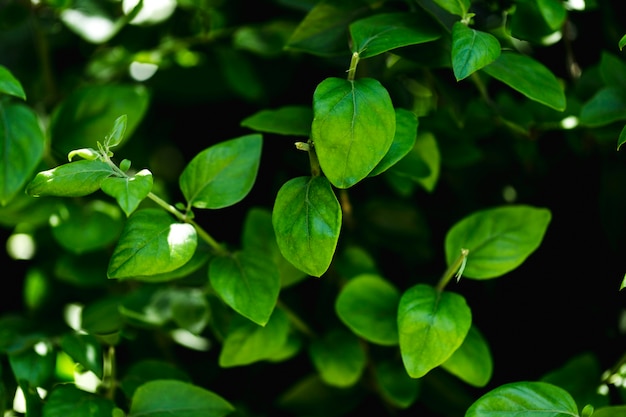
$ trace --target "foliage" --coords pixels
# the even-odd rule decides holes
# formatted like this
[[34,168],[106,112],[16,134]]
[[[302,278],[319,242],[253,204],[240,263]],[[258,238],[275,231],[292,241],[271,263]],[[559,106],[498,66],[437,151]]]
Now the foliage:
[[618,149],[626,142],[626,69],[621,52],[626,40],[614,3],[549,0],[277,0],[254,5],[241,1],[10,1],[0,8],[0,218],[7,249],[0,328],[0,413],[9,416],[243,416],[282,415],[339,416],[372,411],[379,415],[503,416],[616,416],[624,414],[624,357],[619,298],[625,205],[621,190],[626,170]]

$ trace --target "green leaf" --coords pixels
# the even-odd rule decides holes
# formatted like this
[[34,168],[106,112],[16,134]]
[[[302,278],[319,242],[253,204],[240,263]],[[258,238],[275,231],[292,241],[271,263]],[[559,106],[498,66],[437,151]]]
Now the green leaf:
[[432,41],[441,37],[441,32],[430,17],[424,12],[415,12],[411,13],[399,12],[397,13],[381,13],[358,20],[350,24],[349,28],[353,43],[352,50],[358,53],[360,58],[372,57],[399,47],[424,43]]
[[624,46],[626,46],[626,35],[623,35],[618,44],[620,50],[623,50]]
[[312,8],[294,31],[285,46],[286,50],[295,50],[323,56],[335,55],[348,52],[347,38],[348,26],[353,21],[369,10],[369,6],[365,0],[322,0]]
[[382,396],[392,404],[401,409],[406,409],[416,401],[419,395],[421,380],[410,378],[401,362],[394,360],[387,360],[383,362],[374,364],[374,373],[378,387]]
[[231,404],[220,396],[206,389],[184,382],[176,380],[155,380],[146,383],[137,388],[132,398],[128,417],[161,417],[165,416],[188,417],[224,417],[235,410]]
[[82,365],[85,369],[94,373],[98,378],[102,379],[103,375],[103,364],[102,347],[96,338],[92,335],[73,332],[64,334],[61,339],[61,348],[76,362]]
[[307,137],[310,135],[311,125],[313,118],[313,113],[311,107],[301,106],[286,106],[275,109],[269,110],[262,110],[246,118],[241,122],[241,126],[262,132],[292,136],[300,136]]
[[105,138],[104,142],[104,146],[108,149],[116,146],[120,144],[124,138],[125,133],[127,126],[127,115],[123,115],[118,117],[114,122],[113,126],[108,134]]
[[492,77],[508,85],[528,98],[552,108],[558,111],[563,111],[567,105],[563,88],[556,78],[553,73],[542,64],[527,56],[512,52],[502,52],[496,60],[482,69],[486,73]]
[[191,382],[191,377],[174,364],[160,360],[154,359],[144,359],[137,362],[132,363],[120,382],[120,387],[128,399],[131,398],[138,387],[150,381],[161,379],[176,380],[187,382]]
[[367,176],[383,158],[391,146],[395,133],[395,112],[388,91],[376,80],[369,77],[353,81],[337,78],[327,78],[318,85],[314,93],[313,100],[314,117],[311,133],[321,168],[331,183],[338,188],[349,188]]
[[433,0],[435,3],[445,10],[454,15],[462,17],[465,17],[470,7],[470,0]]
[[82,160],[65,164],[52,169],[40,172],[35,177],[26,187],[26,192],[30,195],[36,197],[47,196],[70,197],[78,197],[88,195],[98,190],[103,180],[108,177],[115,174],[112,168],[105,162],[98,160]]
[[319,277],[327,271],[333,258],[340,232],[342,220],[341,207],[326,177],[317,177],[299,177],[291,179],[282,186],[278,192],[272,212],[272,220],[278,246],[283,256],[297,268],[313,276]]
[[382,345],[392,346],[398,344],[397,311],[401,293],[390,283],[377,275],[364,274],[353,278],[342,288],[335,302],[335,309],[342,322],[356,334],[371,342]]
[[[0,105],[0,206],[4,206],[17,194],[31,177],[43,157],[45,138],[35,113],[25,105],[8,103]],[[2,87],[0,77],[0,88]]]
[[94,335],[108,335],[116,333],[123,327],[124,323],[123,318],[119,311],[120,304],[120,297],[114,296],[98,299],[84,307],[81,312],[81,331]]
[[447,361],[462,344],[471,326],[472,316],[470,309],[461,295],[447,291],[439,292],[429,285],[418,284],[405,291],[400,300],[398,311],[398,326],[400,350],[403,362],[409,376],[413,378],[420,378],[436,367]]
[[411,180],[416,182],[430,178],[431,174],[429,164],[423,157],[428,155],[420,149],[426,142],[423,140],[418,141],[416,138],[412,147],[406,155],[393,166],[392,166],[388,172],[392,174],[411,179]]
[[219,366],[226,367],[242,366],[272,358],[276,353],[280,351],[287,342],[289,330],[289,320],[285,312],[280,309],[275,309],[270,319],[264,327],[258,325],[240,316],[235,316],[232,321],[222,347],[219,357]]
[[221,142],[198,153],[184,169],[179,180],[180,187],[189,205],[200,209],[215,209],[230,206],[242,200],[250,191],[255,181],[260,162],[262,143],[262,136],[258,134],[252,134]]
[[375,176],[389,169],[408,154],[412,150],[416,140],[418,125],[418,120],[416,116],[413,112],[403,109],[395,109],[396,115],[396,128],[393,141],[388,151],[382,159],[370,173],[369,176]]
[[426,191],[430,192],[434,191],[439,179],[441,164],[441,156],[435,136],[429,132],[425,132],[418,135],[414,148],[414,150],[422,161],[427,165],[429,173],[427,176],[421,176],[414,178]]
[[472,326],[469,331],[463,343],[441,367],[465,382],[476,387],[483,387],[490,381],[493,370],[493,360],[487,342],[475,326]]
[[616,406],[609,406],[598,408],[594,410],[592,416],[595,417],[619,417],[623,416],[626,412],[626,405],[620,405]]
[[11,71],[7,67],[0,65],[0,93],[6,94],[20,98],[23,100],[26,100],[26,95],[21,84],[17,78],[15,78]]
[[458,256],[460,250],[464,248],[470,250],[463,276],[475,279],[488,279],[498,277],[512,271],[524,262],[540,245],[551,219],[551,212],[545,208],[537,208],[525,205],[511,205],[482,210],[465,217],[450,228],[445,238],[445,249],[447,262],[450,266]]
[[251,250],[243,250],[230,256],[213,258],[209,267],[209,279],[212,286],[226,304],[240,314],[261,326],[266,325],[275,307],[280,289],[280,279],[276,265],[261,253]]
[[42,417],[111,417],[115,406],[113,401],[107,398],[82,390],[71,384],[63,384],[55,387],[46,398],[43,408]]
[[600,59],[599,68],[601,78],[605,86],[610,86],[623,92],[626,91],[626,64],[620,57],[602,50]]
[[617,121],[626,120],[626,94],[622,90],[611,87],[607,87],[597,91],[592,98],[583,105],[580,111],[579,121],[581,125],[585,126],[594,127],[603,126]]
[[363,347],[357,338],[352,334],[343,330],[335,329],[312,341],[309,350],[310,357],[322,380],[329,385],[344,388],[354,385],[360,378],[367,364],[367,358]]
[[127,115],[127,121],[124,140],[116,146],[120,146],[129,139],[143,118],[147,110],[150,99],[148,91],[143,85],[113,85],[108,83],[104,85],[90,85],[72,91],[55,110],[51,119],[51,127],[52,147],[62,154],[66,155],[73,150],[92,147],[97,141],[101,141],[111,133],[111,127],[121,115]]
[[109,264],[107,274],[109,278],[124,279],[139,276],[155,275],[175,270],[190,260],[194,253],[197,245],[197,236],[195,228],[189,224],[175,222],[171,216],[159,209],[142,209],[133,213],[128,219],[112,255]]
[[543,382],[514,382],[499,386],[485,394],[473,403],[466,412],[465,417],[517,416],[532,417],[547,417],[578,416],[578,407],[568,392],[551,384]]
[[54,373],[56,359],[56,355],[52,346],[48,341],[43,341],[22,351],[11,353],[8,356],[8,361],[16,381],[22,385],[22,381],[26,381],[30,387],[46,387],[52,380]]
[[452,32],[452,67],[457,81],[464,79],[476,71],[491,63],[499,57],[501,52],[500,44],[496,37],[488,33],[480,31],[470,28],[462,22],[457,22],[453,25]]
[[537,0],[537,5],[540,12],[547,24],[549,28],[555,31],[561,29],[567,17],[567,10],[563,2],[559,0]]
[[143,169],[135,174],[133,177],[112,177],[106,178],[102,181],[101,186],[102,191],[107,194],[116,199],[119,205],[127,216],[130,216],[152,189],[153,183],[152,173],[148,169]]

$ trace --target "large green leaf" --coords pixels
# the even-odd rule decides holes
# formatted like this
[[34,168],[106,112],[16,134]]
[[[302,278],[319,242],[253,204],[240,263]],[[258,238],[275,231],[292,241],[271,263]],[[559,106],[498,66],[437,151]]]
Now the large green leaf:
[[390,283],[381,277],[370,274],[364,274],[352,278],[341,290],[335,302],[335,309],[342,322],[356,334],[373,343],[384,345],[398,345],[397,311],[401,293]]
[[12,199],[31,177],[35,169],[40,162],[43,155],[45,139],[35,113],[29,108],[24,105],[7,103],[8,104],[0,104],[0,205],[4,206]]
[[469,384],[478,387],[482,387],[486,385],[491,378],[493,370],[493,360],[487,342],[475,326],[472,326],[462,344],[447,361],[442,364],[442,368]]
[[106,178],[102,181],[101,186],[102,191],[116,199],[119,205],[127,216],[130,216],[152,189],[153,182],[152,173],[145,168],[131,177],[112,177]]
[[465,217],[450,228],[445,238],[445,249],[447,262],[450,266],[459,255],[461,249],[469,249],[469,254],[463,275],[469,278],[478,279],[488,279],[498,277],[513,270],[523,263],[540,245],[551,219],[551,212],[545,208],[540,208],[524,205],[511,205],[482,210]]
[[331,183],[338,188],[349,188],[367,176],[383,158],[390,148],[394,138],[396,121],[394,108],[387,90],[375,79],[365,78],[354,81],[331,77],[324,80],[316,88],[313,98],[314,119],[311,133],[321,168]]
[[[55,110],[51,122],[52,147],[62,154],[66,155],[73,150],[92,147],[98,141],[103,141],[109,134],[116,120],[122,115],[127,115],[127,122],[125,132],[125,142],[129,138],[143,119],[148,107],[150,98],[147,89],[141,85],[113,85],[109,83],[105,85],[90,85],[72,91]],[[117,143],[119,147],[123,143]]]
[[427,14],[420,9],[421,12],[408,13],[402,12],[376,14],[353,22],[349,28],[353,43],[352,51],[358,53],[360,58],[368,58],[400,47],[430,42],[442,36],[439,28]]
[[559,111],[563,111],[566,106],[566,101],[564,91],[562,86],[551,71],[542,64],[527,56],[513,52],[502,52],[498,58],[490,64],[482,68],[483,71],[492,77],[508,85],[528,98]]
[[272,220],[278,246],[283,256],[297,268],[313,276],[319,277],[326,272],[333,258],[340,232],[342,220],[342,212],[338,201],[327,179],[322,176],[316,177],[300,177],[294,178],[283,184],[277,195],[273,209]]
[[457,81],[464,79],[476,71],[493,62],[500,55],[501,51],[500,44],[496,37],[488,33],[470,28],[465,24],[461,22],[457,22],[453,25],[452,34],[452,67]]
[[513,417],[517,416],[532,417],[549,417],[578,416],[578,407],[568,392],[554,385],[543,382],[514,382],[500,386],[485,394],[473,403],[467,411],[464,417]]
[[166,416],[187,417],[223,417],[234,411],[234,407],[226,400],[213,392],[186,382],[175,380],[156,380],[145,383],[136,389],[132,398],[128,417],[162,417]]
[[110,417],[113,413],[115,406],[113,401],[105,397],[82,390],[71,384],[57,385],[46,398],[43,408],[42,417]]
[[369,176],[373,176],[378,175],[392,167],[407,155],[413,148],[416,141],[418,125],[418,120],[415,114],[408,110],[399,108],[395,110],[396,112],[396,128],[393,141],[388,151],[382,159],[370,173]]
[[213,258],[209,267],[209,279],[212,286],[226,304],[245,317],[262,326],[266,325],[275,307],[280,289],[280,278],[276,264],[261,252],[248,249],[226,256]]
[[162,210],[153,208],[139,210],[133,213],[128,219],[110,260],[107,273],[109,278],[122,279],[160,274],[175,270],[183,265],[192,258],[197,246],[197,236],[195,228],[189,224],[176,222],[170,215]]
[[26,100],[26,96],[21,84],[7,67],[0,65],[0,93],[10,95]]
[[293,136],[299,136],[308,137],[310,133],[311,125],[313,118],[313,113],[311,108],[306,106],[286,106],[275,109],[267,110],[262,110],[246,118],[241,122],[241,126],[247,127],[254,130],[262,132]]
[[360,378],[367,364],[367,358],[363,346],[355,335],[342,329],[335,329],[316,339],[311,344],[309,350],[310,357],[322,380],[329,385],[344,388],[354,385]]
[[88,195],[99,189],[103,180],[115,173],[110,165],[100,160],[81,160],[64,164],[52,169],[40,172],[35,177],[26,187],[26,192],[33,197],[47,196],[72,197],[78,197]]
[[260,161],[262,142],[262,136],[258,134],[252,134],[221,142],[198,153],[184,169],[179,180],[180,187],[189,205],[195,207],[203,209],[215,209],[230,206],[242,200],[250,191],[255,181]]
[[403,362],[406,370],[410,377],[418,379],[446,361],[462,344],[471,326],[472,316],[470,309],[461,295],[450,292],[439,292],[434,288],[425,284],[418,284],[405,291],[400,300],[397,317],[400,349]]
[[219,365],[222,367],[231,367],[248,365],[252,363],[273,358],[284,346],[287,342],[290,327],[288,318],[285,312],[280,309],[275,309],[271,317],[265,326],[262,327],[240,316],[235,316],[231,322],[219,356]]

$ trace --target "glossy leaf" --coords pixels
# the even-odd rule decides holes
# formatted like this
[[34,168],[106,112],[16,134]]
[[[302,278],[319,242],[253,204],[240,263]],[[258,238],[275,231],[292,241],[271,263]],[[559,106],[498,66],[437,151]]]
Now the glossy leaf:
[[111,400],[102,396],[82,390],[71,384],[66,384],[62,385],[57,385],[46,398],[42,412],[42,417],[111,417],[116,404]]
[[283,135],[308,137],[310,133],[311,125],[313,118],[313,113],[311,108],[306,106],[285,106],[280,108],[268,110],[262,110],[246,118],[241,122],[241,126],[247,127],[254,130],[267,133],[271,133]]
[[115,173],[111,167],[105,162],[98,160],[81,160],[61,165],[46,171],[39,172],[31,182],[27,185],[26,192],[33,197],[49,196],[68,197],[78,197],[88,195],[98,190],[103,180]]
[[470,7],[470,0],[433,0],[436,4],[448,12],[457,16],[465,17]]
[[493,370],[493,361],[488,343],[476,327],[472,325],[463,343],[441,367],[465,382],[473,386],[479,387],[483,387],[490,381]]
[[98,378],[102,379],[103,375],[103,364],[102,347],[96,338],[92,335],[73,332],[64,334],[61,339],[61,348],[76,362],[82,365],[85,369],[94,373]]
[[93,147],[96,142],[104,140],[111,132],[111,128],[120,115],[127,115],[127,122],[123,141],[116,146],[120,146],[129,139],[143,118],[147,110],[150,98],[148,91],[143,85],[90,85],[72,91],[54,111],[51,121],[51,135],[53,148],[66,155],[73,150],[77,149]]
[[260,134],[252,134],[221,142],[206,149],[197,154],[184,169],[180,177],[179,184],[189,206],[205,209],[217,209],[232,205],[242,200],[250,191],[255,181],[260,162],[262,143],[262,138]]
[[395,111],[387,90],[376,79],[366,78],[353,81],[337,78],[327,78],[318,85],[314,93],[313,100],[314,117],[311,134],[322,171],[333,185],[339,188],[349,188],[367,176],[383,158],[391,146],[395,133]]
[[606,125],[617,121],[626,120],[626,92],[612,87],[608,87],[597,91],[593,97],[583,105],[580,111],[579,121],[581,125],[592,127],[596,127]]
[[20,98],[23,100],[26,100],[26,95],[20,82],[12,73],[7,67],[0,65],[0,94],[5,94]]
[[510,52],[502,52],[496,60],[482,69],[486,73],[492,77],[508,85],[528,98],[552,108],[558,111],[563,111],[567,105],[563,88],[556,78],[553,73],[542,64],[527,56],[518,53]]
[[228,367],[241,366],[272,358],[276,353],[280,351],[287,342],[289,330],[289,321],[287,315],[280,309],[276,309],[269,320],[264,327],[258,325],[240,316],[235,316],[232,321],[222,347],[219,357],[219,365],[222,367]]
[[547,382],[515,382],[502,385],[488,392],[475,401],[466,412],[465,417],[488,417],[492,416],[507,417],[519,416],[532,417],[547,417],[578,416],[578,407],[568,392]]
[[234,411],[234,407],[226,400],[213,392],[186,382],[175,380],[155,380],[146,383],[137,388],[132,398],[128,417],[161,417],[167,415],[182,417],[223,417]]
[[29,108],[24,105],[7,103],[8,104],[0,104],[0,206],[5,206],[21,190],[28,181],[43,157],[45,138],[35,113]]
[[388,401],[401,409],[406,409],[418,399],[422,380],[410,378],[407,373],[402,363],[395,360],[387,360],[383,362],[374,364],[374,373],[378,387],[382,396]]
[[293,32],[285,47],[289,50],[296,50],[322,56],[335,55],[348,51],[347,42],[348,25],[353,21],[368,11],[369,6],[365,0],[324,0],[317,3],[307,14]]
[[401,108],[395,110],[396,114],[396,128],[393,141],[388,151],[382,159],[370,173],[369,176],[375,176],[389,169],[408,154],[412,150],[416,140],[418,125],[418,120],[413,112]]
[[119,205],[127,216],[130,216],[152,189],[153,179],[151,172],[144,168],[131,177],[112,177],[106,178],[102,181],[101,186],[102,191],[116,199]]
[[423,10],[410,13],[379,13],[353,22],[349,27],[350,33],[353,43],[352,50],[359,54],[360,58],[372,57],[391,50],[405,46],[429,42],[441,38],[441,32],[438,27]]
[[501,51],[500,43],[495,36],[485,32],[470,28],[462,22],[457,22],[453,25],[452,34],[452,67],[457,81],[464,79],[476,71],[493,62],[500,55]]
[[176,222],[169,214],[159,209],[143,209],[135,212],[129,217],[111,257],[107,273],[109,278],[123,279],[158,274],[172,271],[180,267],[190,260],[196,250],[197,242],[197,236],[195,228],[189,224]]
[[447,233],[445,241],[445,249],[447,261],[450,266],[458,256],[461,249],[469,249],[469,254],[463,274],[466,278],[480,279],[488,279],[498,277],[512,271],[524,262],[540,245],[551,219],[551,212],[545,208],[540,208],[524,205],[512,205],[486,209],[476,212],[464,218],[452,226]]
[[346,331],[335,329],[316,339],[311,344],[309,350],[310,357],[322,380],[329,385],[344,388],[354,385],[360,378],[367,364],[367,358],[363,347],[356,336]]
[[299,177],[291,179],[280,188],[276,197],[272,215],[272,220],[278,246],[284,257],[296,267],[310,275],[318,277],[325,273],[329,267],[334,255],[340,233],[342,218],[341,208],[327,178],[320,177]]
[[356,334],[373,343],[390,346],[398,344],[397,311],[400,298],[400,293],[391,283],[376,275],[364,274],[353,278],[342,288],[335,302],[335,309],[342,322]]
[[209,267],[209,279],[212,286],[226,304],[240,314],[261,326],[266,325],[275,307],[280,289],[280,278],[276,264],[260,253],[253,250],[243,250],[230,256],[218,257],[213,258]]
[[420,378],[436,367],[447,361],[463,342],[471,326],[472,316],[470,309],[461,295],[451,292],[439,292],[434,288],[425,284],[418,284],[405,291],[400,300],[397,317],[400,349],[403,362],[406,370],[411,378]]

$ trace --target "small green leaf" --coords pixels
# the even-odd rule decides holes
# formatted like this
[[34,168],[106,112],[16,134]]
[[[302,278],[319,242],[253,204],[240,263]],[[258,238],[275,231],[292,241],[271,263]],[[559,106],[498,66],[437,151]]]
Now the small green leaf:
[[103,364],[102,347],[96,338],[92,335],[73,332],[64,334],[61,339],[61,348],[76,362],[80,364],[87,370],[91,371],[99,378],[103,378]]
[[594,96],[581,107],[579,120],[580,124],[584,126],[594,127],[603,126],[618,121],[626,120],[626,95],[622,90],[611,87],[599,89]]
[[251,134],[219,143],[204,150],[195,156],[182,172],[179,182],[181,190],[190,206],[205,209],[215,209],[230,206],[242,200],[250,191],[255,181],[260,162],[262,143],[262,136],[258,134]]
[[452,34],[452,67],[457,81],[464,79],[476,71],[493,62],[501,54],[501,49],[499,41],[491,34],[470,28],[461,22],[457,22],[453,25]]
[[482,387],[486,385],[491,378],[493,370],[493,360],[487,342],[475,326],[472,326],[469,331],[463,343],[441,367],[465,382],[476,387]]
[[436,367],[447,361],[463,342],[471,326],[472,316],[470,309],[461,295],[447,291],[439,292],[433,287],[423,284],[418,284],[405,291],[401,298],[398,309],[398,326],[400,350],[403,362],[409,376],[413,378],[420,378]]
[[561,388],[545,382],[514,382],[499,386],[485,394],[473,403],[466,412],[465,417],[490,417],[501,416],[547,417],[578,416],[578,408],[570,394]]
[[292,136],[300,136],[307,137],[310,135],[311,125],[313,118],[313,113],[311,107],[301,106],[285,106],[277,109],[263,110],[246,118],[241,122],[241,126],[249,128],[261,132]]
[[212,286],[226,304],[245,317],[262,326],[266,324],[269,319],[276,304],[280,288],[280,278],[275,263],[261,253],[247,249],[229,256],[212,258],[209,268],[209,279]]
[[540,245],[551,219],[551,212],[547,209],[521,205],[511,205],[482,210],[474,213],[464,218],[452,226],[446,235],[445,248],[447,262],[450,266],[458,256],[458,252],[462,247],[469,250],[464,276],[468,278],[479,279],[488,279],[498,277],[511,271],[523,263]]
[[294,178],[283,184],[277,195],[273,209],[272,220],[278,246],[283,256],[297,268],[313,276],[319,277],[327,271],[333,258],[340,232],[342,219],[341,207],[327,179],[320,177],[300,177]]
[[47,196],[70,197],[78,197],[88,195],[98,190],[102,181],[106,178],[115,174],[112,168],[105,162],[98,160],[82,160],[74,162],[68,163],[46,171],[39,172],[31,182],[27,185],[26,192],[30,195],[36,197]]
[[529,57],[518,53],[510,52],[502,52],[496,60],[482,69],[486,73],[492,77],[508,85],[528,98],[538,102],[559,111],[563,111],[567,105],[563,88],[552,72],[543,65]]
[[88,160],[95,160],[100,158],[100,154],[95,149],[89,148],[81,148],[83,149],[79,149],[71,151],[68,155],[68,161],[71,162],[75,156],[77,156],[83,159]]
[[332,386],[343,388],[349,387],[355,384],[361,376],[367,364],[367,360],[365,352],[357,337],[345,330],[335,329],[312,341],[309,351],[310,356],[315,367],[318,371],[323,381]]
[[244,366],[256,362],[270,359],[283,348],[287,341],[290,326],[288,318],[285,312],[280,309],[276,309],[269,320],[264,327],[262,327],[240,316],[235,316],[232,321],[222,347],[219,357],[219,365],[222,367]]
[[418,120],[413,112],[401,108],[395,110],[396,114],[396,128],[393,141],[388,151],[383,158],[370,173],[369,176],[375,176],[389,169],[408,154],[412,150],[416,140],[418,125]]
[[191,259],[197,246],[197,236],[195,228],[189,224],[175,222],[170,215],[159,209],[143,209],[134,212],[128,219],[109,263],[107,274],[109,278],[123,279],[165,273],[179,268]]
[[350,24],[349,28],[353,43],[352,50],[358,53],[360,58],[368,58],[401,47],[429,42],[441,38],[441,31],[426,12],[415,12],[411,13],[399,12],[397,13],[381,13],[358,20]]
[[428,192],[433,192],[438,182],[441,166],[441,156],[435,136],[429,132],[425,132],[418,135],[415,145],[414,150],[419,156],[421,161],[423,161],[427,166],[430,173],[426,176],[421,176],[414,179],[416,181]]
[[623,35],[618,44],[620,50],[623,50],[624,46],[626,46],[626,35]]
[[153,183],[153,178],[151,173],[148,169],[143,169],[135,174],[133,177],[110,177],[103,180],[101,184],[101,188],[103,192],[115,198],[126,215],[130,216],[152,189]]
[[547,24],[550,28],[555,31],[561,29],[567,17],[567,10],[563,2],[559,0],[537,0],[537,5],[540,12]]
[[382,396],[389,402],[402,409],[406,409],[416,401],[419,395],[422,380],[410,378],[401,362],[396,360],[387,360],[383,362],[374,364],[374,373],[378,387]]
[[448,12],[459,17],[464,18],[467,14],[470,7],[470,0],[433,0],[435,3]]
[[26,100],[26,95],[21,84],[18,79],[16,79],[9,69],[4,66],[0,65],[0,94],[6,94],[20,98],[23,100]]
[[388,91],[376,80],[369,77],[353,81],[337,78],[327,78],[318,85],[314,93],[313,101],[314,117],[311,133],[321,168],[331,183],[338,188],[349,188],[367,176],[383,158],[391,146],[395,133],[395,112]]
[[6,205],[22,188],[32,176],[33,173],[43,157],[45,138],[35,113],[26,105],[7,103],[0,105],[0,206]]
[[115,406],[113,401],[104,397],[82,390],[71,384],[56,385],[47,397],[43,407],[42,417],[111,417]]
[[161,417],[165,416],[188,417],[224,417],[235,410],[233,406],[220,396],[206,389],[179,380],[155,380],[145,383],[137,388],[132,398],[128,417]]
[[114,122],[113,126],[108,134],[105,138],[104,142],[104,146],[108,149],[116,146],[120,144],[124,138],[126,130],[127,124],[127,115],[122,115],[117,118]]
[[364,274],[353,278],[342,288],[335,302],[335,309],[342,322],[356,334],[373,343],[390,346],[398,344],[397,311],[401,293],[390,283],[377,275]]

